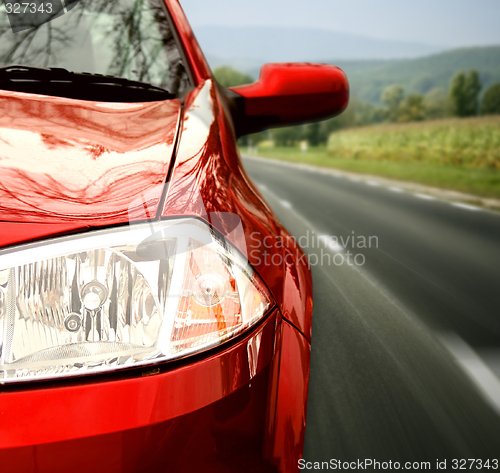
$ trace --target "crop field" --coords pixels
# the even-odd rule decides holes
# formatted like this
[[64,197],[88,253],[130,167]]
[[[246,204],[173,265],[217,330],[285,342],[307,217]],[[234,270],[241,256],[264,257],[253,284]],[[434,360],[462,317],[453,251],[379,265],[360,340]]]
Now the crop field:
[[380,125],[344,130],[331,134],[328,144],[328,151],[332,156],[360,160],[449,165],[471,168],[500,169],[500,116],[466,118],[462,119],[452,119],[400,124]]

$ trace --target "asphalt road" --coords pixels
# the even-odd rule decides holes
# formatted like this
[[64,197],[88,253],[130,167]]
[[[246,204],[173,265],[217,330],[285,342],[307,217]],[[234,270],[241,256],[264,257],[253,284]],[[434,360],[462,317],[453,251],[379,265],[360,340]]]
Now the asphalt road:
[[379,461],[431,461],[434,472],[436,460],[448,459],[448,469],[452,459],[500,459],[500,382],[498,378],[500,365],[500,214],[404,191],[400,188],[380,186],[376,181],[349,179],[332,173],[300,169],[292,166],[245,158],[244,166],[280,220],[305,249],[312,266],[314,289],[314,317],[308,412],[304,458],[309,461],[375,459]]

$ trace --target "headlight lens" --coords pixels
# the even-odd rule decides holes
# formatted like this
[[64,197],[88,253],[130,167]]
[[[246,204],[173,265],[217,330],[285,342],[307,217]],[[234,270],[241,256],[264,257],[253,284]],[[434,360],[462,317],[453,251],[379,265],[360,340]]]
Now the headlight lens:
[[245,259],[224,240],[216,236],[206,224],[194,219],[183,219],[146,224],[58,239],[8,250],[0,253],[0,383],[85,374],[147,364],[177,358],[215,346],[247,329],[263,317],[271,305],[271,298],[266,288]]

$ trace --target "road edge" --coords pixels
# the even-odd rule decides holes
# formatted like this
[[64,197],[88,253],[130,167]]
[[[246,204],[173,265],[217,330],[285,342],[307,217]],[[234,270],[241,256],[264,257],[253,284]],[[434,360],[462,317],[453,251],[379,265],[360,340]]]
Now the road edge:
[[250,159],[260,161],[270,162],[274,164],[292,168],[305,170],[322,174],[330,174],[344,177],[353,180],[375,183],[388,187],[397,187],[409,192],[427,195],[435,197],[444,200],[483,207],[496,211],[500,211],[500,199],[487,198],[462,192],[419,184],[407,181],[403,181],[375,175],[356,173],[329,167],[324,167],[301,163],[293,163],[281,160],[254,155],[242,154],[240,156],[244,159]]

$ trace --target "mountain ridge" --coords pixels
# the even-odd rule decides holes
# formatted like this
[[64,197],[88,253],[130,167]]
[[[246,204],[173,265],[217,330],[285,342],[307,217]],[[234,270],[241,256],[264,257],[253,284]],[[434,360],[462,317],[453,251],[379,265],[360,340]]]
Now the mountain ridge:
[[495,83],[500,83],[500,46],[494,45],[492,46],[484,46],[461,48],[417,58],[382,61],[371,61],[370,65],[360,61],[328,60],[322,61],[341,67],[347,74],[354,95],[361,100],[376,104],[380,102],[380,97],[384,88],[395,83],[401,85],[407,94],[414,93],[424,94],[437,87],[441,87],[447,90],[450,82],[457,71],[474,69],[478,71],[482,85],[482,92]]

